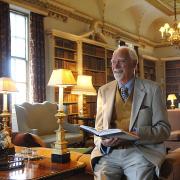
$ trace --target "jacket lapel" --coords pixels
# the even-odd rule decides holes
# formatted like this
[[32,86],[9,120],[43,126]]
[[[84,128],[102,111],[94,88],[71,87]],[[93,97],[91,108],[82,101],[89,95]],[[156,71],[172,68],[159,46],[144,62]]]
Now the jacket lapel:
[[112,116],[112,114],[114,106],[114,102],[115,96],[117,85],[117,81],[113,81],[110,85],[109,83],[109,87],[107,88],[105,94],[106,92],[106,108],[105,108],[106,110],[104,114],[104,117],[105,121],[103,121],[108,123],[104,126],[108,128],[109,128],[110,123]]
[[135,80],[134,91],[133,97],[132,108],[130,120],[129,131],[132,131],[133,126],[135,122],[139,111],[145,95],[144,85],[143,85],[142,81],[136,78]]

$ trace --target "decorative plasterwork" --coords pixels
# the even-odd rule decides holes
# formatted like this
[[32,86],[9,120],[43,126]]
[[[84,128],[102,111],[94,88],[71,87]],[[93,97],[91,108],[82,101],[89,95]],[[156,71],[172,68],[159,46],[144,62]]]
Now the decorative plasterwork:
[[[51,0],[3,0],[3,1],[29,9],[30,10],[35,10],[35,12],[42,12],[43,15],[45,15],[64,21],[62,22],[67,22],[69,17],[79,21],[83,22],[87,24],[92,25],[96,20],[89,16],[72,8],[70,8],[66,7]],[[101,28],[102,31],[103,29],[103,34],[100,35],[103,35],[110,36],[115,39],[119,39],[124,38],[129,39],[129,41],[131,41],[144,46],[144,45],[148,45],[153,47],[157,47],[163,46],[162,44],[158,43],[156,43],[143,37],[130,33],[124,30],[117,26],[109,24],[104,21],[100,21],[98,29]],[[157,0],[153,0],[151,1],[155,1]],[[151,0],[146,0],[149,1]]]
[[[170,16],[174,14],[174,8],[173,10],[174,5],[173,4],[173,0],[145,0],[148,2],[153,5],[153,6],[157,8],[161,11],[165,13],[165,14]],[[177,5],[177,14],[179,14],[180,12],[180,2],[177,1],[176,3]]]

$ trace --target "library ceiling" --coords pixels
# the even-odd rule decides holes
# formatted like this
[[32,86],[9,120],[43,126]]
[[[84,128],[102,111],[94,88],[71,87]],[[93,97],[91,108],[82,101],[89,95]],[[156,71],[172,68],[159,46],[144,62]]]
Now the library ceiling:
[[[41,10],[47,12],[47,14],[52,16],[55,14],[60,16],[65,23],[69,17],[75,19],[91,25],[91,27],[95,24],[104,28],[105,31],[111,31],[113,35],[118,37],[125,36],[133,38],[137,41],[141,42],[145,41],[155,46],[162,43],[161,36],[159,29],[165,22],[172,24],[174,19],[173,0],[77,0],[27,0],[7,0],[13,2],[21,2],[30,4],[33,6],[37,6],[41,7]],[[177,20],[180,20],[180,0],[176,0],[177,14]]]

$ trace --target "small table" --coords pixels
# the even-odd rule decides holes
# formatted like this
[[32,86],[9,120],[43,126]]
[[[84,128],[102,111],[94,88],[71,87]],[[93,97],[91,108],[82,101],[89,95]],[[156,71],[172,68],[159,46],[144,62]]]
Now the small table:
[[[85,164],[81,162],[73,161],[68,162],[70,163],[52,163],[50,157],[48,157],[50,151],[47,152],[48,156],[43,158],[44,159],[33,161],[27,161],[26,160],[25,165],[23,168],[8,170],[10,171],[0,171],[0,179],[6,180],[5,179],[11,180],[11,179],[15,180],[18,179],[16,180],[22,179],[20,180],[33,179],[58,179],[67,177],[72,176],[76,174],[84,172]],[[44,148],[45,150],[47,149],[45,148]]]

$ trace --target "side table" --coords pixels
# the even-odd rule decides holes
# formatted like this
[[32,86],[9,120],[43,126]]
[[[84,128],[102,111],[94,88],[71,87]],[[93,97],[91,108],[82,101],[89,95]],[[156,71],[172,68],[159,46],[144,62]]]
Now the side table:
[[[23,168],[15,169],[8,171],[0,171],[0,179],[17,180],[22,179],[20,180],[33,179],[62,179],[68,177],[73,176],[77,174],[82,173],[85,171],[85,163],[81,162],[73,161],[72,160],[68,163],[53,163],[52,164],[51,159],[49,156],[51,153],[52,149],[44,148],[40,148],[40,150],[37,149],[39,148],[35,148],[39,154],[40,155],[44,156],[43,159],[34,161],[30,161],[30,160],[25,162],[25,166]],[[16,147],[16,152],[20,151],[23,149],[20,147]]]

